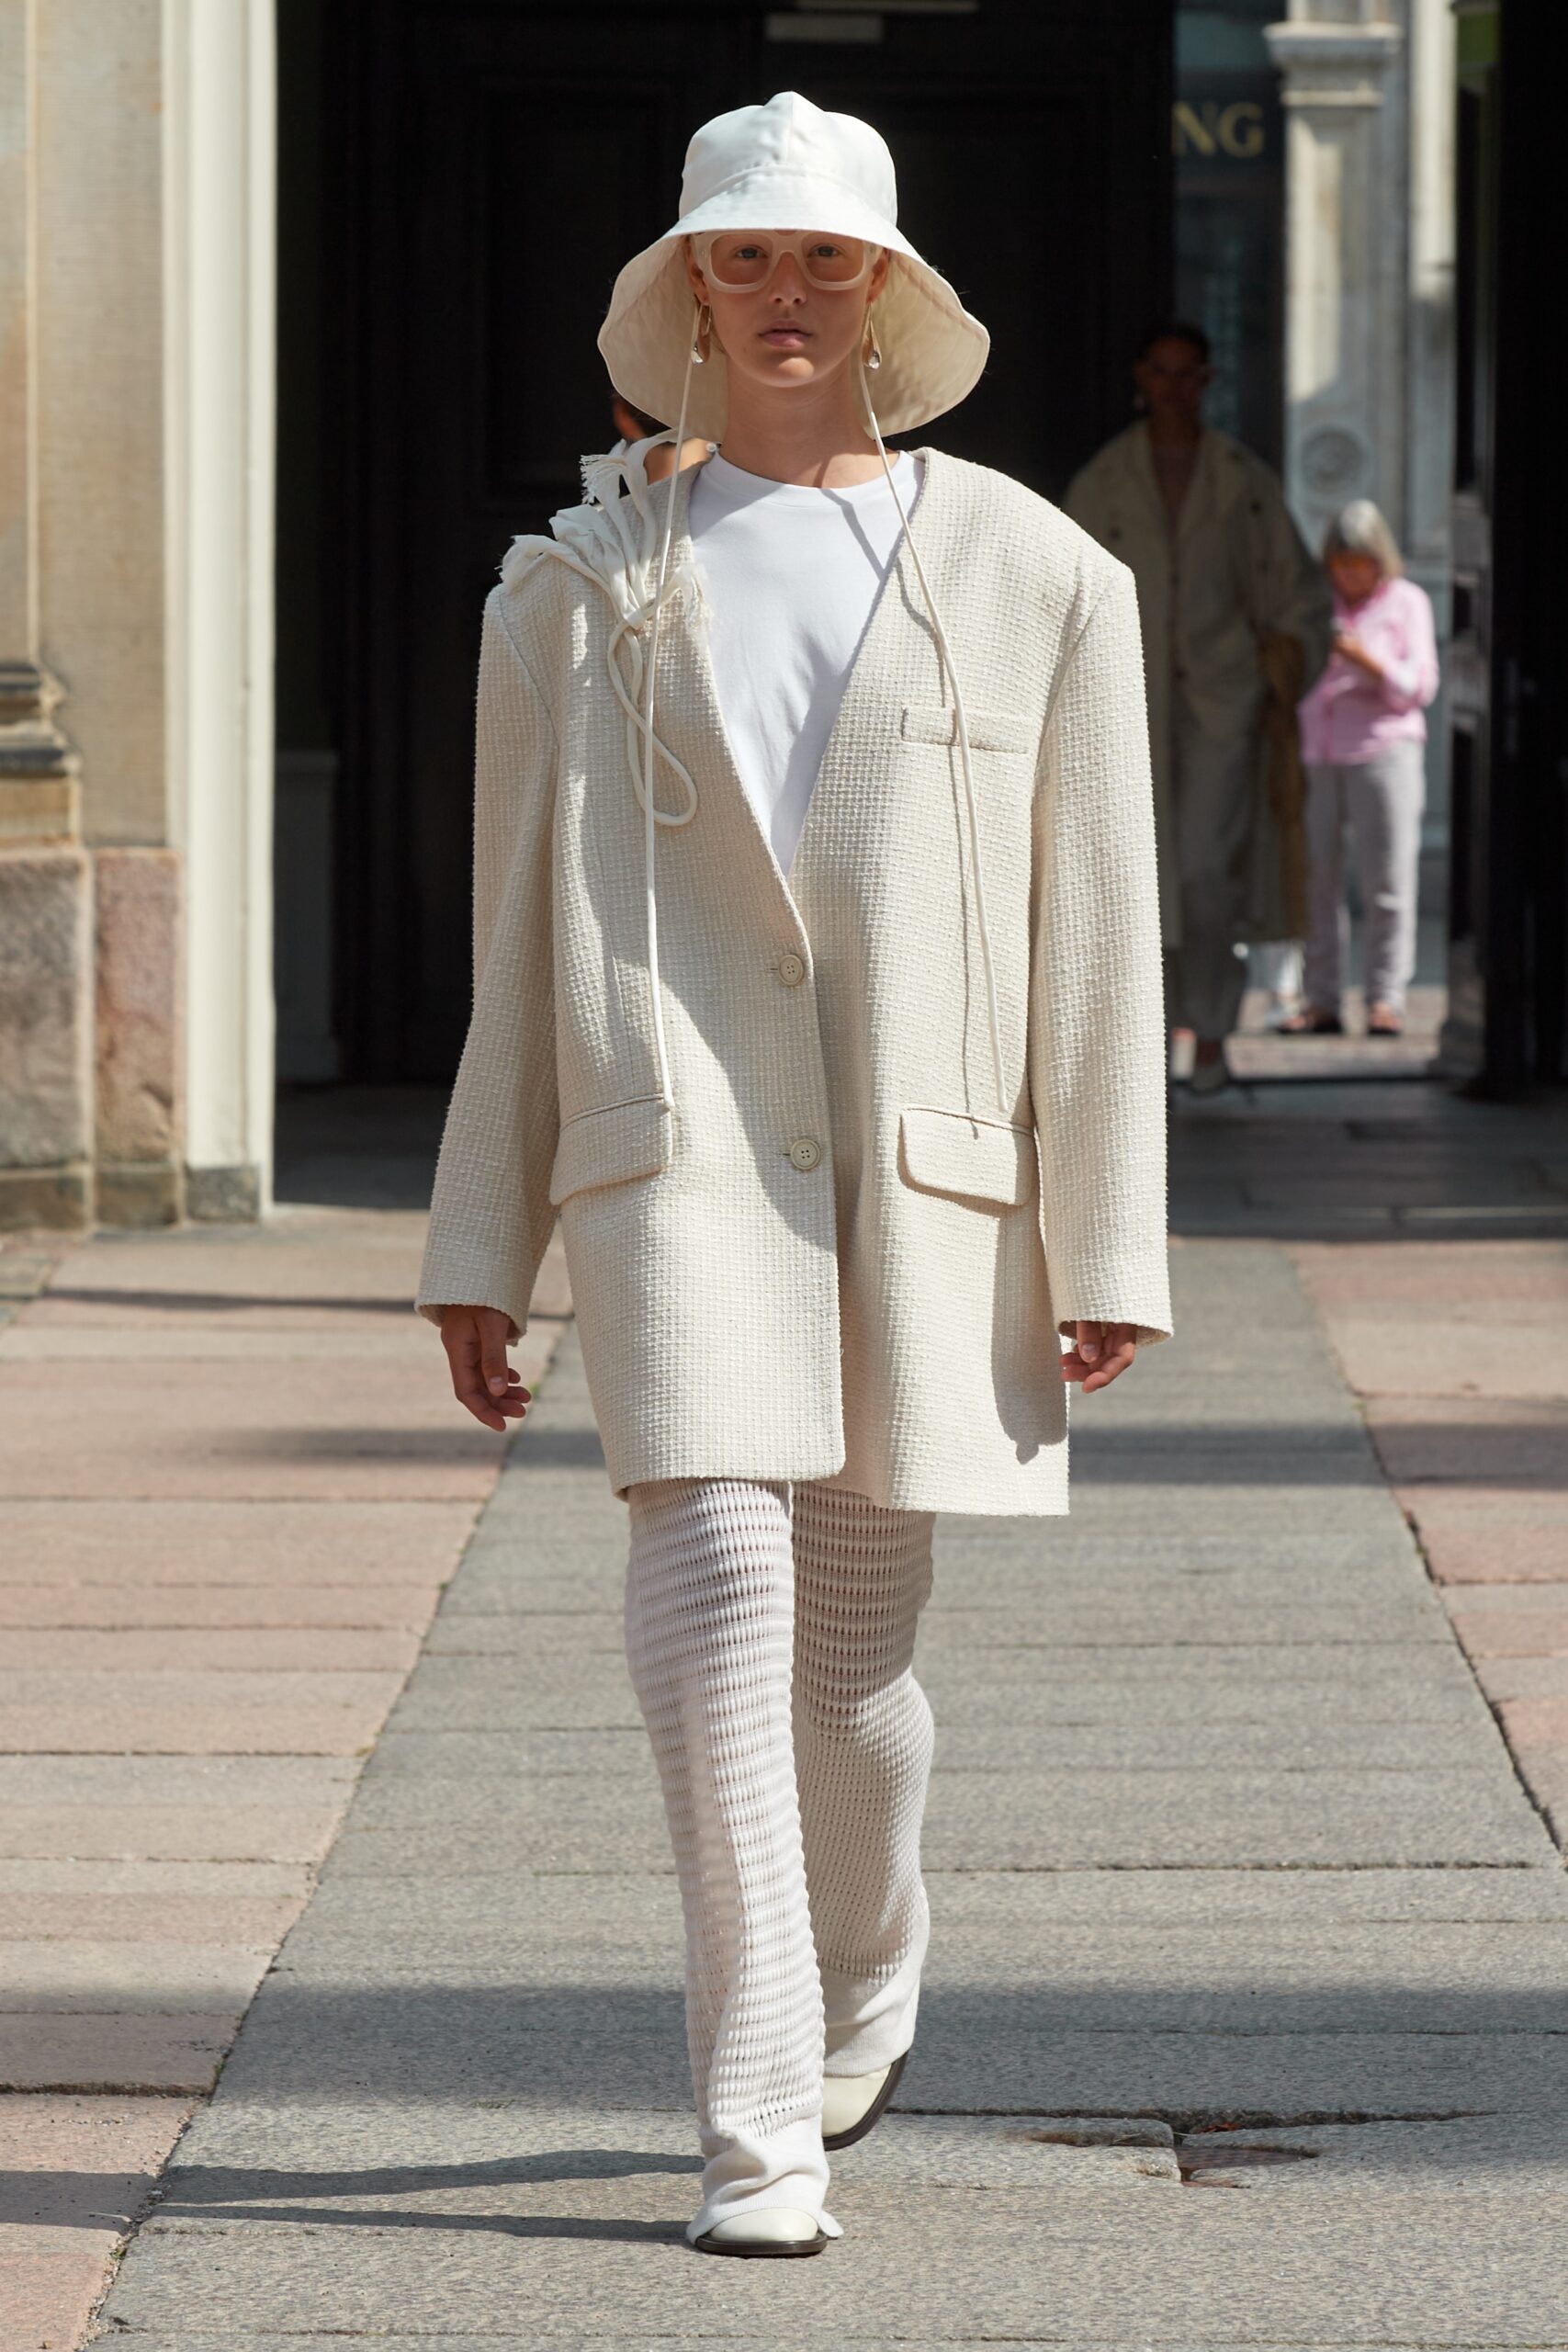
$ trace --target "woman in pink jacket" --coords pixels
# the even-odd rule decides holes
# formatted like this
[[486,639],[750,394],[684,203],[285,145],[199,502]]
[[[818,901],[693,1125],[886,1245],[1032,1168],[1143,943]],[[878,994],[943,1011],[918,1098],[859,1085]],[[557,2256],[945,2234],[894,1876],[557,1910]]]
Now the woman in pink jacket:
[[1348,820],[1365,914],[1364,978],[1369,1034],[1397,1036],[1403,1027],[1404,993],[1415,967],[1419,833],[1424,795],[1425,707],[1437,693],[1438,672],[1431,604],[1424,590],[1404,576],[1400,552],[1378,507],[1364,498],[1347,504],[1329,527],[1323,553],[1334,587],[1334,643],[1328,664],[1300,706],[1302,750],[1308,778],[1306,825],[1311,863],[1310,917],[1305,962],[1305,1008],[1283,1027],[1285,1035],[1340,1034],[1340,998],[1349,933],[1341,860]]

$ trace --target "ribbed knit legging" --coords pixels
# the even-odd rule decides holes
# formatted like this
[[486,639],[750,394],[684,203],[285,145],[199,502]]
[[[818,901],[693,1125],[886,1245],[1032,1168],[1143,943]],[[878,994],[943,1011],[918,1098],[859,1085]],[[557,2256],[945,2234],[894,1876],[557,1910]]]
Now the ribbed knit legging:
[[917,1620],[930,1589],[933,1514],[886,1509],[833,1485],[676,1478],[633,1486],[626,1622],[628,1661],[660,1773],[685,1917],[687,2033],[705,2170],[703,2207],[687,2232],[693,2237],[740,2206],[798,2207],[838,2227],[821,2209],[829,2173],[821,2144],[822,2075],[873,2073],[909,2047],[930,1923],[918,1852],[932,1746],[931,1710],[910,1669]]

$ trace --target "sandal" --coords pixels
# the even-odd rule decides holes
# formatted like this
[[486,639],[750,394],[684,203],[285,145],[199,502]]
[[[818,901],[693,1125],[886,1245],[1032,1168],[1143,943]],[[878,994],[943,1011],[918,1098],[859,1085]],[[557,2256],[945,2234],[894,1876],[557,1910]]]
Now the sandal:
[[1341,1035],[1345,1033],[1339,1013],[1318,1008],[1308,1008],[1278,1023],[1272,1034],[1288,1036],[1316,1035]]

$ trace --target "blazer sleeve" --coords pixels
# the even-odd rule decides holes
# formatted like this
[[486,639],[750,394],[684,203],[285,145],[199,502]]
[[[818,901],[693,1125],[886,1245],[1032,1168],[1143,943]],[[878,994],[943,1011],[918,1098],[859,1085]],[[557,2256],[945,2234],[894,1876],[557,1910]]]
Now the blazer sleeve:
[[1166,1041],[1154,815],[1138,606],[1133,574],[1120,564],[1084,627],[1059,684],[1042,741],[1034,803],[1033,905],[1029,1018],[1029,1080],[1040,1151],[1042,1229],[1055,1311],[1063,1332],[1081,1319],[1133,1324],[1142,1343],[1172,1331],[1166,1246]]
[[500,589],[485,606],[478,689],[474,853],[474,1000],[470,1023],[445,1125],[416,1302],[420,1314],[438,1324],[443,1305],[460,1303],[499,1308],[509,1317],[513,1340],[526,1329],[529,1300],[556,1216],[547,1194],[559,1127],[553,977],[551,849],[558,745],[549,714],[507,624]]

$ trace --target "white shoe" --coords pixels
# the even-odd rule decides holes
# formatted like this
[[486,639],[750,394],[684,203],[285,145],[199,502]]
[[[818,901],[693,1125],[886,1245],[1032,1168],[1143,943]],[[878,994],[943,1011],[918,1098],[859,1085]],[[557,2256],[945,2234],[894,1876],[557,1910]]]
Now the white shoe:
[[825,2076],[822,2125],[824,2148],[832,2151],[855,2143],[873,2128],[888,2104],[907,2064],[908,2053],[903,2053],[888,2066],[860,2076]]
[[788,2256],[818,2254],[829,2242],[816,2215],[796,2209],[765,2208],[754,2212],[738,2211],[721,2219],[693,2242],[697,2250],[715,2254],[745,2256]]

